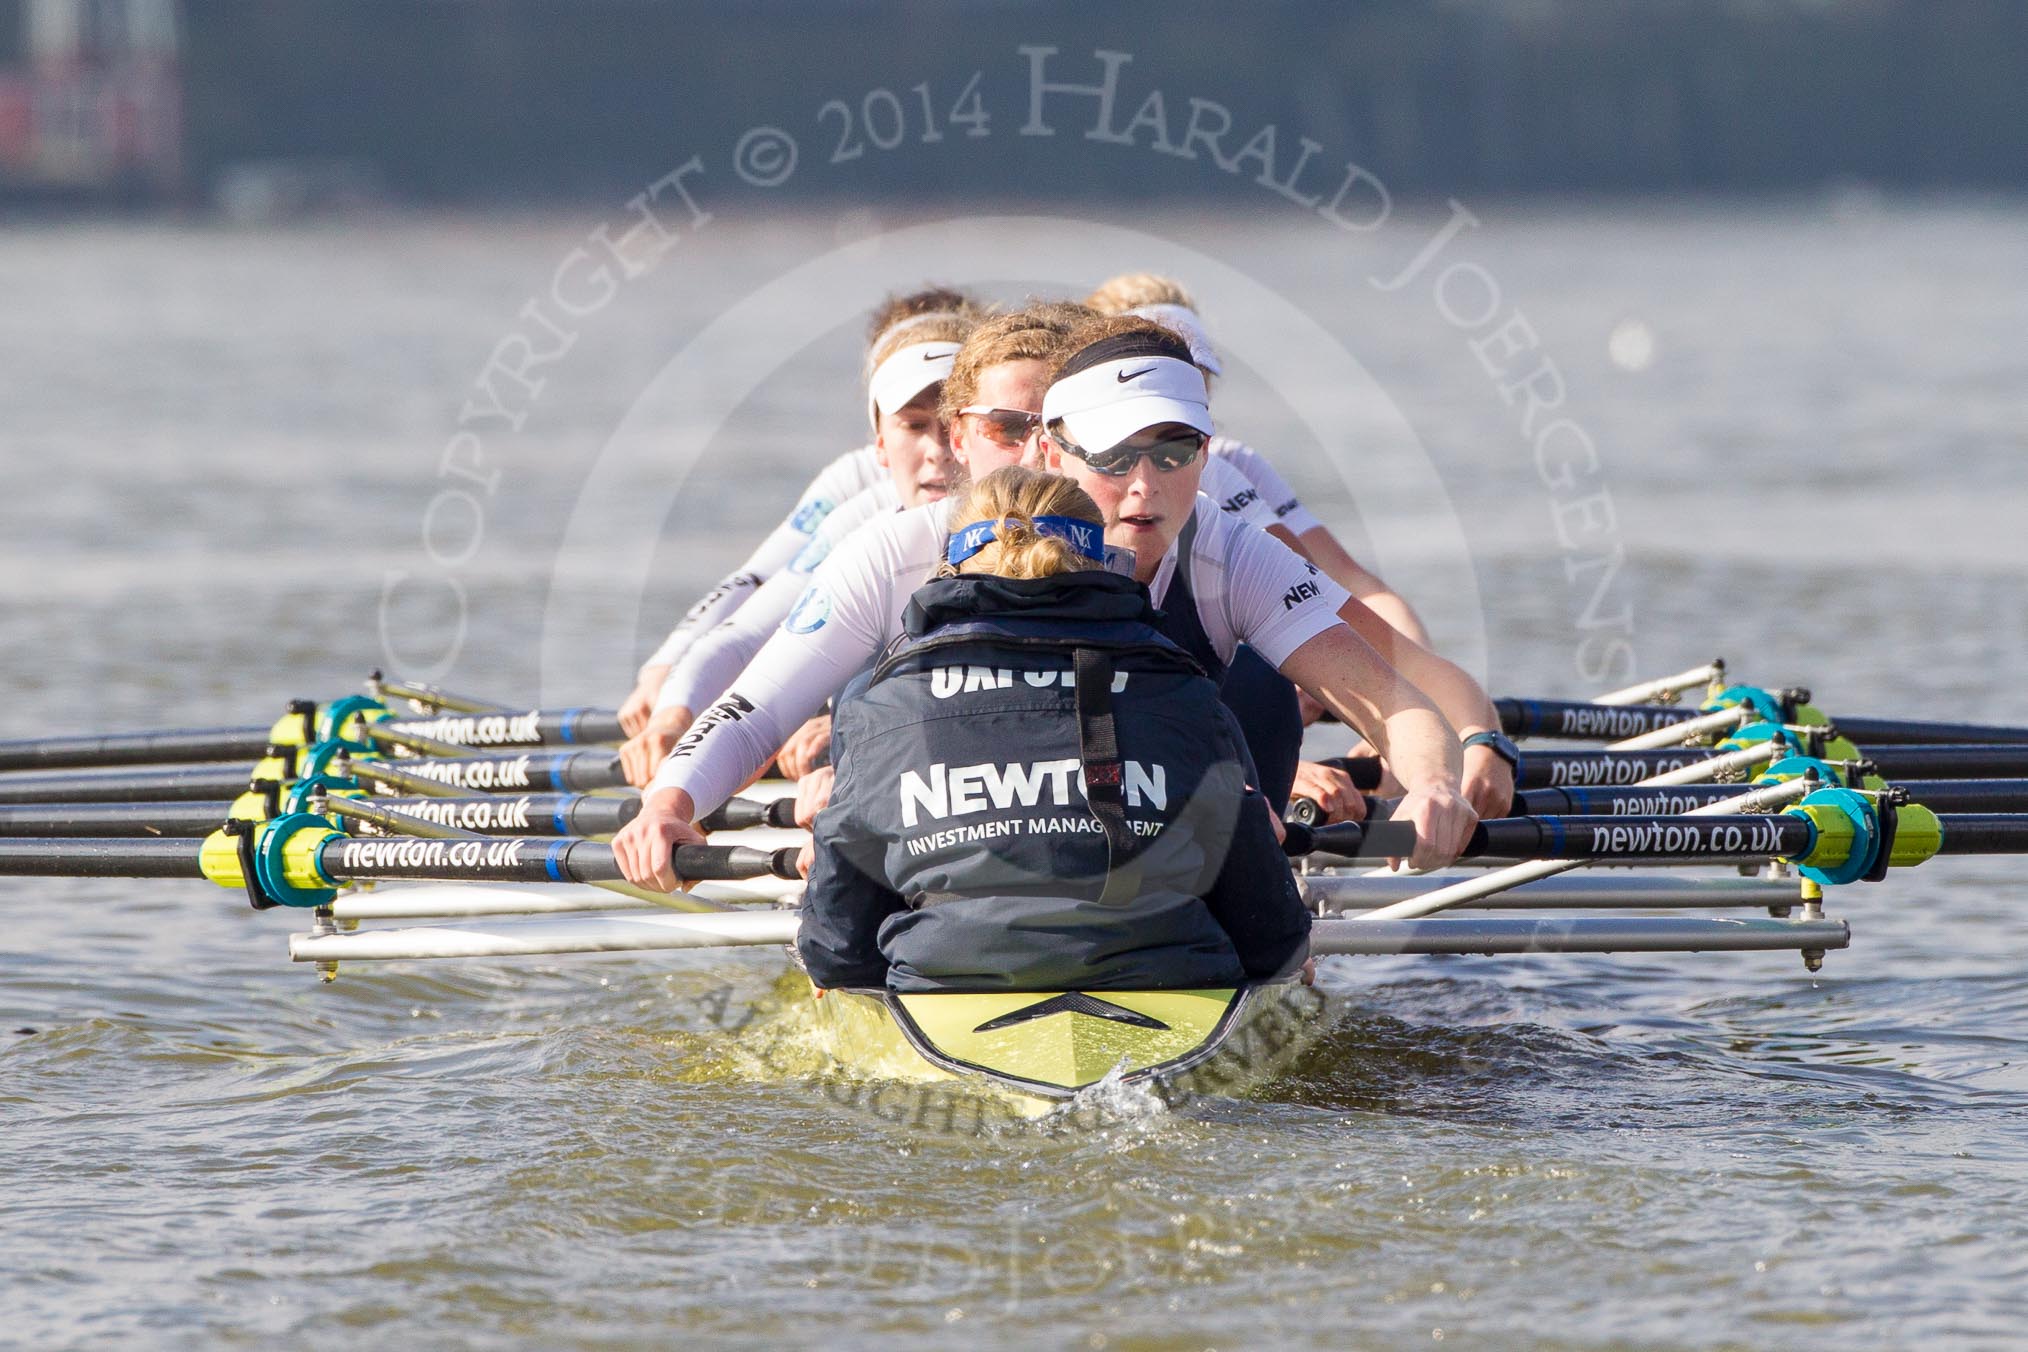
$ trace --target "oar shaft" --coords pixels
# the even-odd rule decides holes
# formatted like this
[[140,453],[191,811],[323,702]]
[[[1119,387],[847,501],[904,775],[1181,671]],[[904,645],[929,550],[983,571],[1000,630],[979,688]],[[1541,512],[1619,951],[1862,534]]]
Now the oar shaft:
[[[324,843],[318,857],[323,875],[335,882],[398,880],[497,882],[567,882],[594,883],[625,881],[609,844],[578,839],[511,838],[480,840],[427,840],[386,837],[359,838],[337,837]],[[673,861],[676,873],[689,880],[765,876],[796,877],[794,848],[769,851],[737,846],[703,846],[677,846]]]
[[24,776],[0,779],[0,804],[53,803],[98,803],[136,801],[185,802],[230,799],[247,789],[253,768],[252,762],[229,766],[196,766]]
[[2028,811],[2028,778],[1974,778],[1956,779],[1915,780],[1899,785],[1909,793],[1911,800],[1940,813],[2002,813]]
[[496,795],[450,798],[428,797],[379,797],[371,800],[375,805],[456,829],[488,835],[524,835],[593,836],[614,834],[640,813],[639,797],[598,797],[582,794],[526,794],[516,796]]
[[54,877],[203,878],[199,861],[199,841],[186,838],[160,839],[64,839],[0,839],[0,875]]
[[467,792],[587,792],[595,789],[624,787],[625,781],[617,753],[608,751],[581,751],[577,752],[539,752],[514,755],[459,758],[418,758],[391,763],[407,774]]
[[2012,854],[2028,851],[2028,814],[1966,813],[1941,815],[1942,841],[1939,854]]
[[[1763,858],[1796,854],[1810,848],[1815,829],[1803,818],[1780,815],[1662,815],[1618,817],[1526,816],[1489,819],[1479,822],[1460,857],[1568,860]],[[1414,851],[1417,833],[1409,822],[1343,823],[1312,830],[1313,847],[1339,855],[1405,858]]]
[[[334,834],[312,842],[316,868],[325,883],[407,880],[510,883],[523,882],[607,883],[624,881],[609,843],[571,838],[489,838],[423,839],[379,836],[363,838]],[[203,877],[201,839],[22,838],[0,840],[0,876]],[[734,879],[767,876],[796,879],[796,848],[765,850],[743,846],[677,846],[671,860],[678,876],[692,880]]]
[[1628,786],[1596,788],[1570,787],[1520,790],[1516,795],[1510,814],[1520,816],[1570,815],[1581,816],[1659,815],[1682,814],[1740,794],[1739,784],[1689,784],[1657,787]]
[[0,742],[0,771],[54,770],[71,768],[185,764],[219,761],[250,761],[261,757],[271,737],[270,727],[237,727],[233,728],[192,729],[93,736],[63,736]]
[[[76,769],[103,767],[190,765],[230,761],[250,761],[261,756],[276,731],[271,725],[49,737],[0,741],[0,772]],[[447,714],[426,718],[390,719],[371,726],[391,739],[414,745],[425,738],[436,744],[475,749],[555,747],[609,744],[625,739],[615,711],[585,707],[501,712]]]
[[[369,804],[440,826],[485,835],[595,836],[616,833],[641,810],[638,797],[609,797],[578,794],[525,794],[458,797],[374,797]],[[234,803],[227,800],[192,802],[81,802],[0,805],[0,837],[200,837],[218,829],[232,814]]]
[[508,713],[447,714],[431,718],[387,720],[389,725],[401,731],[476,749],[483,748],[589,745],[619,742],[626,739],[616,711],[576,707]]
[[1653,705],[1616,705],[1593,702],[1520,699],[1498,699],[1494,701],[1504,729],[1510,736],[1609,741],[1634,737],[1695,719],[1701,715],[1697,706]]
[[218,829],[231,814],[232,802],[223,800],[182,803],[137,802],[0,805],[0,837],[199,837]]
[[1835,716],[1832,721],[1839,733],[1870,753],[1874,748],[1915,744],[1981,744],[1990,746],[2001,744],[2028,745],[2028,728],[1956,723]]
[[[1583,701],[1495,699],[1504,730],[1511,736],[1580,740],[1617,741],[1656,733],[1704,717],[1696,707],[1652,704],[1614,705]],[[1916,745],[2028,745],[2028,727],[1881,718],[1839,716],[1831,720],[1837,731],[1868,752],[1877,747]]]
[[2016,744],[1980,745],[1935,744],[1887,746],[1877,749],[1865,748],[1866,759],[1873,763],[1880,775],[1888,780],[1969,777],[2014,776],[2028,773],[2028,745]]

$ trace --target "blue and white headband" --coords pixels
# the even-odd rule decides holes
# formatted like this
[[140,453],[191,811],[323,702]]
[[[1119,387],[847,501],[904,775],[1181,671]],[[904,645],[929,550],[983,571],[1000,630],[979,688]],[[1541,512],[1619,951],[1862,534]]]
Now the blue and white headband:
[[[1041,515],[1031,518],[1035,533],[1065,540],[1085,558],[1102,563],[1107,560],[1102,528],[1099,524],[1079,518],[1055,515]],[[1000,529],[1010,522],[1006,519],[975,522],[952,534],[947,542],[946,561],[955,566],[972,557],[999,538]]]

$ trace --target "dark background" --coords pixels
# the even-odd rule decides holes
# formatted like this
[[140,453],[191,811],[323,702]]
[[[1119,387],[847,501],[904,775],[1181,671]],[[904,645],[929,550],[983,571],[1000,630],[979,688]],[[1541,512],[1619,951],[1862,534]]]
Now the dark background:
[[[189,0],[185,8],[188,161],[199,192],[229,164],[271,158],[326,157],[358,162],[397,200],[483,202],[629,193],[695,152],[721,163],[743,129],[768,122],[796,131],[806,166],[782,192],[795,195],[1116,196],[1261,192],[1249,175],[1206,174],[1203,164],[1119,148],[1117,156],[1050,154],[1050,141],[1016,137],[1029,97],[1023,44],[1059,47],[1051,78],[1095,80],[1099,47],[1131,53],[1117,118],[1124,123],[1150,88],[1162,89],[1178,136],[1192,95],[1225,103],[1235,116],[1234,148],[1266,122],[1277,123],[1282,162],[1292,163],[1298,135],[1321,142],[1323,167],[1355,159],[1401,193],[1656,192],[1777,189],[1847,180],[1910,188],[2001,188],[2028,184],[2028,6],[2013,0],[1403,0],[1369,3],[1090,5],[891,0],[881,3],[789,3],[778,0]],[[814,172],[836,143],[838,123],[817,120],[819,105],[886,86],[915,114],[915,84],[929,83],[940,115],[974,71],[993,122],[990,182],[962,136],[888,157],[864,156],[847,174]],[[1092,99],[1051,103],[1059,139],[1090,125]]]

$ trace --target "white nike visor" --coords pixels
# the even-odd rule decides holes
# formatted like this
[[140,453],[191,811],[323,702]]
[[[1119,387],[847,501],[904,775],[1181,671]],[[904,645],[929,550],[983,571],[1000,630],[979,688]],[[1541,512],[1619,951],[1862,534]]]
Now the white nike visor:
[[943,382],[951,374],[960,344],[948,341],[935,341],[899,347],[878,365],[868,381],[869,421],[877,435],[881,416],[902,408],[933,385]]
[[1181,423],[1210,436],[1213,430],[1204,375],[1195,364],[1171,357],[1145,356],[1109,360],[1056,381],[1044,395],[1043,419],[1045,427],[1054,427],[1060,419],[1065,436],[1076,445],[1091,451],[1108,450],[1141,430],[1166,423]]
[[1166,302],[1131,308],[1125,313],[1149,319],[1171,330],[1186,341],[1196,364],[1213,375],[1222,374],[1222,364],[1199,316],[1190,307]]

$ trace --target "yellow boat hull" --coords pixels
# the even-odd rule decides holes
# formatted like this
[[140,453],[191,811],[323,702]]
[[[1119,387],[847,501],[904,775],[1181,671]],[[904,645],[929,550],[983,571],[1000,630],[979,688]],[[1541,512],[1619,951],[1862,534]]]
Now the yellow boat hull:
[[[875,990],[830,991],[817,1003],[830,1054],[862,1077],[911,1081],[981,1079],[1025,1097],[1038,1112],[1112,1077],[1118,1083],[1176,1082],[1196,1070],[1217,1071],[1214,1087],[1227,1092],[1247,1078],[1238,1071],[1255,1063],[1279,1060],[1321,999],[1303,987],[1284,985],[1188,990],[899,994]],[[1242,1034],[1272,1025],[1271,1035],[1248,1047]]]

